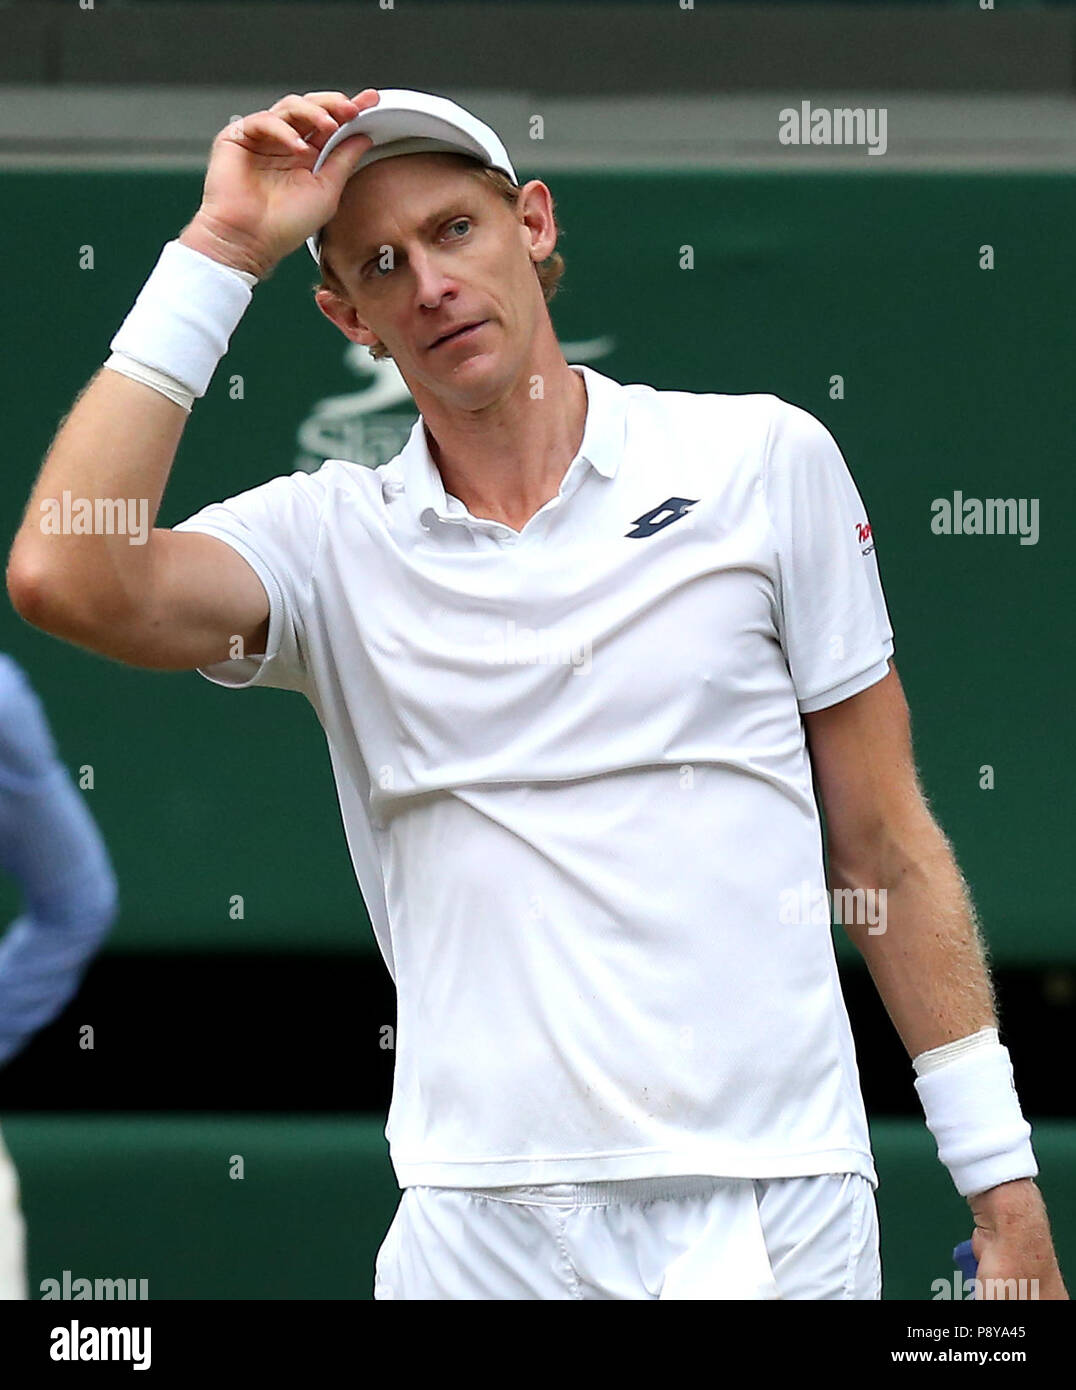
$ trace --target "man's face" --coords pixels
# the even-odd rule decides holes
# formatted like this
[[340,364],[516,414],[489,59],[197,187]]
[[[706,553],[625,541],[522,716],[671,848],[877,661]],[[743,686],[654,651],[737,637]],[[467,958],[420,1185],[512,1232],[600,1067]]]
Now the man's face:
[[523,369],[544,304],[534,267],[552,251],[556,236],[550,209],[547,226],[543,211],[549,192],[535,180],[526,186],[516,212],[469,160],[445,152],[387,157],[368,166],[348,180],[335,215],[323,231],[322,252],[348,293],[348,302],[319,290],[318,305],[354,341],[370,346],[380,341],[391,354],[409,386],[425,387],[436,399],[474,410],[498,398]]

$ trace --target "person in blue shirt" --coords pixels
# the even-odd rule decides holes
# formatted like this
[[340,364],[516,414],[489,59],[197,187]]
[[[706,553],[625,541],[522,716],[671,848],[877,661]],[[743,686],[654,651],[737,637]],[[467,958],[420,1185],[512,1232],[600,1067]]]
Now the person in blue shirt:
[[[76,993],[86,969],[113,925],[118,911],[117,882],[104,840],[68,770],[60,760],[41,701],[17,661],[0,652],[0,868],[14,879],[22,896],[22,910],[0,939],[0,1068],[17,1054],[37,1031],[53,1020]],[[16,1170],[0,1136],[0,1299],[28,1298],[25,1229]]]

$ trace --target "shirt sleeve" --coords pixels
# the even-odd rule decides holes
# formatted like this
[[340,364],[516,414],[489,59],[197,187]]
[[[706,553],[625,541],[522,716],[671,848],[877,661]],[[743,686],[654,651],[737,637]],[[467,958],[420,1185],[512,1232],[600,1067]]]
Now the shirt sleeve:
[[193,531],[211,535],[227,543],[245,559],[261,581],[270,605],[266,653],[238,657],[197,669],[202,676],[216,684],[237,690],[260,685],[309,693],[305,637],[310,595],[310,583],[321,526],[326,487],[320,471],[314,475],[300,471],[279,477],[220,502],[209,504],[172,528],[176,532]]
[[5,655],[0,656],[0,867],[16,881],[24,908],[0,939],[0,1066],[19,1052],[35,1033],[57,1016],[75,992],[118,914],[118,887],[102,834],[58,754],[41,702],[18,664]]
[[864,504],[834,438],[820,421],[803,409],[777,399],[764,456],[763,485],[777,549],[779,631],[801,712],[813,712],[848,698],[884,678],[893,649],[893,634],[881,581],[873,532]]

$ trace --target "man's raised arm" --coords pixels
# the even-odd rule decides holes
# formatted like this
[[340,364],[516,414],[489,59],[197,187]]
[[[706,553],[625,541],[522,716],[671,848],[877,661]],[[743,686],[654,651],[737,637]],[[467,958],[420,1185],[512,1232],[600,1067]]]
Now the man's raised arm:
[[[361,134],[342,141],[315,176],[311,171],[322,146],[339,126],[378,101],[377,93],[368,88],[351,101],[338,91],[285,96],[271,108],[228,125],[214,140],[200,208],[176,241],[169,243],[113,343],[113,355],[80,394],[52,441],[9,556],[6,583],[14,607],[28,622],[64,639],[132,665],[185,670],[225,660],[238,636],[249,655],[265,651],[269,603],[259,577],[235,550],[211,536],[157,528],[154,523],[193,399],[201,397],[251,296],[253,284],[332,217],[348,177],[371,142]],[[134,512],[140,527],[114,524]]]

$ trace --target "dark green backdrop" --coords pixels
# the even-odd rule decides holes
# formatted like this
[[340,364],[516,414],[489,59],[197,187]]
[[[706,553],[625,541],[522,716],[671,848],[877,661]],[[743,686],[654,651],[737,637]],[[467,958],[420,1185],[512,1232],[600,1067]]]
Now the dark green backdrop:
[[[1071,389],[1076,301],[1071,249],[1076,183],[1070,176],[846,172],[553,174],[568,272],[553,311],[562,342],[605,341],[588,359],[615,379],[697,391],[774,392],[815,412],[834,432],[868,503],[927,791],[973,888],[996,961],[1028,963],[1076,957],[1063,861],[1073,837],[1073,801],[1068,767],[1073,573],[1067,530],[1073,502]],[[373,940],[352,878],[321,731],[302,698],[287,693],[219,691],[195,675],[138,672],[76,650],[25,626],[6,605],[0,643],[30,669],[70,767],[94,766],[95,790],[86,793],[114,852],[124,904],[112,947],[158,951],[215,948],[373,950]],[[197,207],[202,178],[191,173],[5,172],[1,234],[6,280],[6,538],[12,535],[34,475],[62,415],[97,366],[166,239],[176,235]],[[315,267],[301,250],[260,287],[206,398],[195,406],[164,501],[162,525],[295,466],[298,428],[318,400],[362,389],[344,360],[345,341],[316,310],[310,293]],[[1041,539],[932,535],[930,502],[960,489],[966,496],[1039,498]],[[245,896],[245,921],[229,920],[230,895]],[[982,764],[995,768],[995,790],[978,789]],[[995,248],[996,269],[979,269],[981,245]],[[243,400],[228,397],[231,374],[243,375]],[[844,377],[845,399],[830,399],[831,375]],[[694,247],[695,269],[679,268],[683,245]],[[79,268],[82,248],[93,247],[94,269]],[[9,885],[0,907],[15,910]]]
[[[150,1299],[371,1298],[375,1255],[399,1201],[379,1120],[349,1117],[160,1116],[33,1116],[5,1118],[2,1134],[18,1167],[29,1234],[30,1297],[41,1297],[41,1282],[70,1270],[73,1278],[148,1278]],[[917,1121],[880,1119],[870,1125],[880,1184],[877,1195],[885,1298],[924,1301],[936,1299],[935,1279],[953,1279],[951,1249],[971,1234],[971,1214],[938,1161],[929,1131]],[[1070,1274],[1076,1257],[1076,1125],[1054,1121],[1036,1125],[1035,1143],[1061,1267]],[[236,1154],[245,1160],[242,1182],[231,1176]]]

